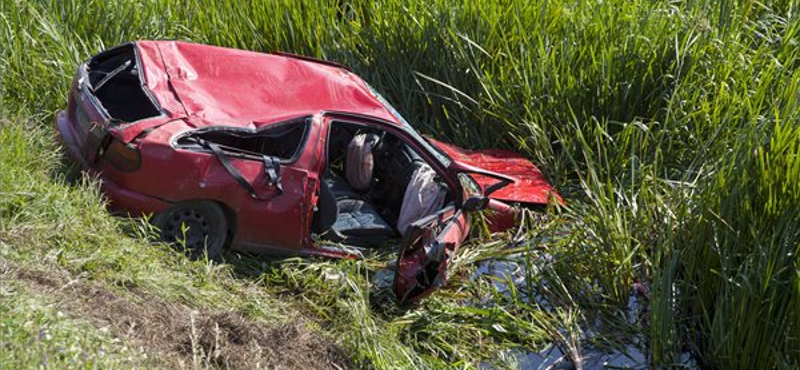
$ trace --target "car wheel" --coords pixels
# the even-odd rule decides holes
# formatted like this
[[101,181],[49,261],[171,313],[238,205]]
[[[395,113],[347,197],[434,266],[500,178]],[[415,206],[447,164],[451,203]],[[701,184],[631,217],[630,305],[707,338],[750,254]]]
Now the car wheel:
[[216,257],[221,251],[227,239],[228,227],[224,211],[218,204],[207,201],[193,201],[176,205],[158,214],[153,221],[154,225],[159,228],[162,239],[184,250],[188,256],[194,259],[198,259],[205,253],[211,258]]

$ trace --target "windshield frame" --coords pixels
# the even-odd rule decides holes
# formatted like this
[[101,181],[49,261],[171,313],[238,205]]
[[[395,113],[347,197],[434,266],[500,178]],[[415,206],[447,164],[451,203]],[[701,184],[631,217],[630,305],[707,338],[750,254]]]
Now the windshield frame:
[[399,121],[402,125],[398,125],[402,130],[410,135],[428,151],[433,154],[436,159],[447,169],[453,161],[453,159],[443,151],[434,145],[430,143],[426,137],[418,133],[408,121],[379,93],[370,85],[365,81],[363,82],[369,91],[380,103],[384,105],[393,117]]

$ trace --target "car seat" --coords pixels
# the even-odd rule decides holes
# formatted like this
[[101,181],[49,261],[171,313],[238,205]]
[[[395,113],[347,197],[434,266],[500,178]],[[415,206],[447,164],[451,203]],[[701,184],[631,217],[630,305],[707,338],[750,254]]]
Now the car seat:
[[[343,179],[328,171],[323,177],[320,186],[320,193],[318,202],[317,229],[329,240],[362,247],[381,246],[389,239],[396,236],[396,231],[379,214],[372,205],[362,199],[361,195],[352,188],[352,183]],[[372,169],[372,163],[368,166],[364,166],[354,171],[354,181],[359,181],[361,185],[371,183]],[[370,134],[358,134],[353,139],[354,145],[350,145],[348,149],[355,147],[355,154],[364,155],[372,153],[361,149],[366,138],[358,136]],[[357,155],[351,157],[349,152],[347,166],[358,166],[362,164]]]

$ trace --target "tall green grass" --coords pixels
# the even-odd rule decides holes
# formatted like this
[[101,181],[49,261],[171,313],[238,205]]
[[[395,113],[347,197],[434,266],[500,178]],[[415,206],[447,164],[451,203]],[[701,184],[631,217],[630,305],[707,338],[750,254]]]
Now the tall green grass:
[[[3,135],[17,137],[30,130],[33,145],[21,138],[3,141],[2,176],[2,239],[21,226],[79,214],[94,214],[68,228],[34,232],[30,244],[40,248],[71,232],[59,246],[66,256],[76,255],[121,280],[132,271],[122,263],[148,269],[130,258],[98,265],[86,248],[110,242],[98,234],[114,229],[92,184],[67,185],[53,160],[49,126],[56,110],[63,108],[69,83],[80,60],[107,47],[134,39],[178,39],[263,51],[283,50],[333,60],[348,65],[376,87],[421,131],[467,147],[496,146],[520,150],[537,163],[565,196],[568,205],[544,223],[533,224],[522,262],[541,267],[542,248],[553,258],[539,274],[530,274],[519,290],[544,294],[561,311],[588,322],[612,322],[622,314],[634,282],[650,283],[648,325],[636,329],[647,338],[650,366],[661,369],[676,365],[685,351],[693,354],[704,368],[797,368],[800,364],[798,192],[798,125],[800,102],[800,7],[797,1],[561,1],[330,1],[94,1],[0,0],[0,112],[5,117]],[[403,314],[383,307],[386,291],[367,290],[362,267],[332,263],[353,285],[336,290],[321,283],[320,262],[270,265],[260,282],[268,291],[295,291],[287,299],[315,311],[325,329],[340,334],[362,364],[386,369],[400,363],[442,367],[468,357],[491,358],[492,351],[515,346],[534,348],[566,330],[557,315],[516,295],[496,295],[483,279],[468,279],[476,260],[500,254],[497,243],[486,243],[462,254],[451,289],[440,292],[421,307]],[[468,296],[493,297],[487,307],[477,307]],[[138,243],[121,241],[123,251]],[[614,328],[603,332],[613,338]]]

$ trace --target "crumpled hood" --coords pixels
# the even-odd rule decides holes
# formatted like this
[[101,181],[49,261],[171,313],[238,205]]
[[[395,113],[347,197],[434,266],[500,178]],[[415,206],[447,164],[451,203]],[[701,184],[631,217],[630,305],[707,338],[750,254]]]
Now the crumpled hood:
[[[469,150],[428,138],[427,139],[456,161],[508,176],[514,177],[517,181],[491,194],[489,198],[503,201],[536,204],[547,204],[551,196],[556,198],[560,202],[564,201],[536,166],[522,155],[511,151],[498,149],[474,150]],[[483,189],[498,181],[481,175],[470,174]]]

